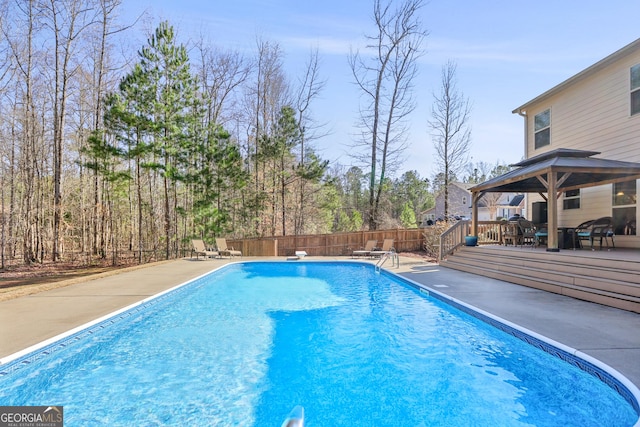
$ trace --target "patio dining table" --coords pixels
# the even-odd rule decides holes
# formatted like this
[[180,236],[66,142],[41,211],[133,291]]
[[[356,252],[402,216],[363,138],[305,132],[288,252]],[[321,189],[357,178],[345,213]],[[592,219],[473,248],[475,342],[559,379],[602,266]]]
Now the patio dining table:
[[558,227],[558,245],[559,249],[573,249],[580,248],[580,244],[575,231],[575,227]]
[[[572,249],[581,248],[575,232],[575,227],[567,227],[561,226],[557,228],[558,236],[558,249]],[[543,243],[547,240],[548,236],[548,232],[547,228],[541,228],[536,234],[536,238]]]

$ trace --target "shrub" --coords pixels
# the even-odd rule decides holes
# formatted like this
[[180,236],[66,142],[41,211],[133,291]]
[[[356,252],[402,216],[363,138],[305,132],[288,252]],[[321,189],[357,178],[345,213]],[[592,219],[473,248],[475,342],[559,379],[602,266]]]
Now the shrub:
[[449,228],[449,224],[446,222],[442,222],[440,221],[435,224],[424,229],[423,235],[424,239],[424,249],[427,253],[429,255],[435,258],[438,258],[440,249],[440,235],[444,232]]

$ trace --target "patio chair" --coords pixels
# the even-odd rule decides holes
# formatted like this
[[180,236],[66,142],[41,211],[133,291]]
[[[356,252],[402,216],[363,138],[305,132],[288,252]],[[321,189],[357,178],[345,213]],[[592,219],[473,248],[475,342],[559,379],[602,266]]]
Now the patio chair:
[[517,222],[512,221],[506,222],[508,221],[504,221],[500,224],[501,230],[502,242],[506,247],[508,244],[517,245],[519,241],[519,236]]
[[578,233],[583,233],[587,240],[588,238],[585,234],[590,232],[590,225],[596,220],[589,220],[580,224],[573,229],[568,231],[572,236],[572,240],[574,243],[574,249],[578,248],[582,248],[582,243]]
[[623,230],[625,235],[636,235],[636,221],[637,220],[633,219],[626,222]]
[[582,247],[582,240],[589,240],[591,249],[594,250],[594,241],[599,238],[599,248],[602,249],[603,238],[608,249],[610,249],[609,242],[607,239],[611,239],[611,245],[615,250],[615,245],[613,227],[613,221],[612,217],[602,217],[577,226],[575,232],[581,247]]
[[214,251],[207,249],[207,248],[203,240],[199,239],[192,239],[192,250],[191,257],[195,253],[198,260],[200,254],[206,259],[208,257],[215,257],[219,256],[218,251]]
[[230,249],[227,245],[226,239],[224,238],[216,238],[216,243],[217,249],[220,254],[220,256],[229,256],[231,257],[238,256],[242,257],[242,252],[238,250],[235,250],[232,246]]
[[518,221],[518,236],[519,242],[521,247],[526,244],[530,244],[532,248],[536,245],[536,235],[537,229],[533,222],[530,221],[523,218],[519,218]]
[[381,249],[372,250],[370,253],[371,256],[381,256],[391,252],[395,252],[395,248],[393,247],[394,241],[394,239],[383,239],[383,244]]
[[368,240],[366,243],[364,248],[360,250],[354,250],[352,253],[352,258],[359,256],[359,257],[370,256],[372,250],[373,251],[374,250],[377,244],[377,240]]
[[545,228],[541,228],[535,232],[535,246],[539,246],[544,243],[545,244],[547,244],[548,234],[548,230]]

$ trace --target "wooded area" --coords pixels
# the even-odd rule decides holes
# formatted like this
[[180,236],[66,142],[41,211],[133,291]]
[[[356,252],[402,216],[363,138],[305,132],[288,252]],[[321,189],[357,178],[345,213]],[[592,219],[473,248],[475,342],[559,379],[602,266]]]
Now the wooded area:
[[[232,238],[325,233],[360,230],[367,216],[366,185],[369,176],[358,167],[331,166],[318,156],[313,143],[326,132],[312,118],[312,104],[323,88],[317,51],[311,53],[302,76],[294,80],[284,74],[282,62],[284,53],[276,42],[257,40],[254,58],[220,48],[203,38],[186,47],[169,22],[162,22],[135,53],[118,49],[133,29],[118,19],[119,0],[8,0],[0,3],[0,42],[1,268],[18,260],[24,263],[78,259],[88,263],[97,258],[117,260],[124,252],[141,262],[182,256],[192,237],[226,236]],[[428,181],[412,170],[398,179],[382,178],[378,227],[416,226],[416,215],[433,201]]]
[[[20,263],[71,261],[89,264],[97,260],[117,263],[124,258],[140,263],[184,256],[193,237],[211,241],[219,235],[232,239],[307,235],[418,227],[421,212],[433,206],[436,192],[458,178],[449,170],[446,180],[440,172],[431,181],[410,170],[397,177],[406,131],[403,119],[413,108],[412,93],[419,45],[427,34],[414,17],[423,0],[402,0],[396,9],[390,2],[373,1],[376,33],[387,34],[371,52],[349,58],[359,89],[377,88],[369,106],[362,106],[360,121],[365,128],[369,120],[378,117],[364,140],[339,142],[350,146],[355,165],[342,165],[322,159],[316,146],[332,139],[328,130],[313,118],[313,108],[324,87],[319,51],[312,49],[300,75],[289,77],[282,66],[285,53],[277,42],[257,38],[253,54],[224,49],[203,37],[185,42],[168,21],[159,23],[141,46],[129,46],[137,27],[118,18],[122,0],[0,0],[0,269]],[[490,171],[488,164],[468,165],[466,182],[482,182]],[[367,74],[376,75],[376,84],[369,87]],[[398,103],[378,102],[396,95]]]

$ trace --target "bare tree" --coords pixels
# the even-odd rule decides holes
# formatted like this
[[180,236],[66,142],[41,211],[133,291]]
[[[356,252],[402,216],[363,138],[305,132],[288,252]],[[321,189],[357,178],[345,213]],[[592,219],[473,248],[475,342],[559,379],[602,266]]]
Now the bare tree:
[[[313,165],[308,165],[307,160],[307,155],[310,151],[309,143],[320,136],[315,132],[323,126],[315,123],[310,114],[310,108],[312,103],[320,94],[326,84],[325,80],[320,79],[319,70],[319,61],[318,50],[314,49],[311,53],[305,69],[304,76],[300,81],[297,91],[295,102],[298,118],[297,120],[300,132],[299,162],[298,169],[300,172],[299,176],[309,172]],[[304,229],[305,210],[307,202],[306,197],[308,180],[300,178],[297,190],[298,192],[294,209],[294,226],[295,234],[302,234]]]
[[[113,204],[109,202],[109,182],[99,172],[99,162],[94,143],[102,147],[105,138],[103,120],[105,110],[104,103],[105,94],[117,85],[115,71],[117,65],[113,59],[114,48],[113,41],[114,36],[132,27],[117,24],[117,12],[122,0],[96,0],[96,22],[86,39],[85,48],[88,52],[78,76],[79,85],[77,105],[76,122],[71,130],[77,132],[80,143],[78,149],[80,155],[78,159],[82,198],[83,207],[81,211],[83,216],[80,246],[82,252],[89,250],[92,255],[100,254],[104,259],[107,249],[107,230],[111,230],[110,241],[114,240],[114,227],[113,216],[110,212]],[[85,118],[80,116],[83,111]],[[112,221],[108,226],[107,220]]]
[[[13,15],[12,21],[5,21],[2,30],[12,59],[14,70],[13,100],[9,101],[13,106],[13,118],[10,127],[11,143],[10,158],[11,178],[9,218],[9,230],[13,233],[15,217],[16,238],[20,236],[22,240],[21,248],[23,260],[27,265],[36,260],[38,250],[35,243],[40,237],[38,218],[37,203],[40,186],[38,179],[40,168],[38,152],[39,134],[34,88],[36,84],[34,77],[37,73],[33,40],[39,28],[37,19],[38,10],[34,0],[22,3],[18,1],[10,11]],[[20,216],[23,220],[19,221]]]
[[[196,65],[199,87],[204,99],[205,117],[206,126],[218,126],[222,128],[233,127],[238,128],[243,120],[239,103],[243,89],[254,70],[254,64],[240,52],[220,49],[202,35],[195,45],[195,49],[198,60]],[[235,220],[238,213],[242,216],[242,206],[238,198],[244,197],[244,192],[237,192],[238,187],[243,179],[236,175],[233,185],[229,185],[225,195],[220,188],[215,199],[215,204],[218,212],[222,212],[225,203],[231,207],[232,216]],[[221,166],[230,164],[211,164],[210,167],[214,170],[225,169]],[[239,138],[236,130],[236,137],[232,142],[240,152]],[[222,186],[223,180],[217,179],[218,184]],[[231,227],[236,231],[241,231],[239,227]],[[219,143],[218,149],[223,150]],[[225,150],[233,150],[229,147]]]
[[202,91],[209,101],[206,105],[208,122],[225,126],[230,120],[234,112],[237,108],[235,95],[238,90],[249,78],[253,66],[241,53],[230,50],[225,51],[214,47],[201,36],[195,47],[199,57],[198,71],[199,83]]
[[432,136],[436,152],[436,161],[444,180],[444,214],[446,219],[449,213],[448,192],[451,177],[459,173],[467,163],[471,144],[471,133],[469,122],[471,107],[470,103],[458,89],[456,85],[456,73],[457,65],[452,61],[448,61],[442,68],[440,94],[434,93],[434,103],[432,107],[431,119],[428,123],[433,132]]
[[[275,176],[269,168],[269,163],[263,149],[276,122],[277,117],[282,107],[290,103],[290,88],[284,72],[283,63],[284,54],[279,44],[262,40],[257,40],[257,55],[255,73],[255,79],[248,89],[247,98],[247,114],[252,125],[247,144],[247,153],[253,159],[252,166],[255,192],[250,202],[253,206],[254,234],[263,235],[266,231],[274,236],[277,223],[277,194],[274,180]],[[259,215],[265,208],[265,202],[268,197],[271,202],[271,213],[270,218]],[[270,183],[268,174],[272,179]]]
[[375,0],[374,5],[374,19],[378,34],[367,36],[366,56],[357,51],[349,56],[349,62],[355,81],[363,96],[363,104],[360,109],[363,144],[370,148],[370,156],[367,160],[370,166],[369,199],[369,229],[378,228],[378,208],[388,168],[392,169],[406,147],[406,117],[416,108],[412,97],[413,81],[417,73],[416,61],[420,55],[420,48],[423,40],[428,33],[423,29],[417,13],[423,5],[423,0],[406,0],[396,9],[392,8],[392,1],[383,5],[380,0]]
[[485,205],[489,209],[490,220],[495,220],[496,218],[500,200],[501,200],[503,193],[499,192],[491,192],[484,195],[482,199]]
[[475,163],[471,161],[465,165],[465,171],[466,173],[465,182],[469,183],[478,184],[487,180],[493,166],[487,162],[481,161]]
[[[13,246],[12,236],[13,228],[13,217],[15,198],[13,172],[14,174],[15,152],[15,144],[13,144],[13,139],[8,138],[4,135],[5,125],[4,119],[0,119],[0,213],[0,229],[0,269],[5,269],[5,264],[6,250],[9,242],[9,249]],[[4,106],[5,89],[7,89],[10,79],[12,71],[10,51],[5,35],[5,21],[7,20],[8,8],[6,3],[0,3],[0,63],[5,65],[0,66],[0,117],[5,117]],[[8,189],[10,196],[8,214],[5,202],[5,190]],[[11,140],[11,144],[7,143]]]
[[67,117],[67,104],[72,74],[76,72],[78,64],[73,62],[80,36],[84,30],[95,22],[95,11],[92,5],[82,0],[50,0],[44,6],[47,17],[46,23],[49,28],[53,37],[53,97],[53,166],[54,204],[52,261],[56,261],[60,257],[61,241],[62,189],[63,145],[65,138],[65,121]]

